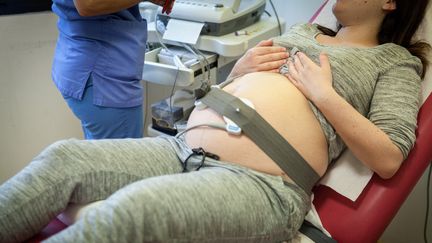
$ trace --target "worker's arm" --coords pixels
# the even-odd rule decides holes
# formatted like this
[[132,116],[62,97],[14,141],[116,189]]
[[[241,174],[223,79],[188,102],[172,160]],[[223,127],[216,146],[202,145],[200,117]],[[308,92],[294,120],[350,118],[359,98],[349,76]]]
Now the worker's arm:
[[[113,13],[122,10],[129,8],[143,1],[140,0],[124,0],[120,1],[116,0],[74,0],[75,7],[77,8],[78,12],[81,16],[85,16],[87,17],[100,15]],[[167,0],[149,0],[153,3],[158,5],[163,6]]]

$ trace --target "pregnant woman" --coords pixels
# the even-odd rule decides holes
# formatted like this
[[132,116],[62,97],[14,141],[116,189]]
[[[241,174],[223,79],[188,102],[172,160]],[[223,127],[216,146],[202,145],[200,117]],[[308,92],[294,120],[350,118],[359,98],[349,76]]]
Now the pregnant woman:
[[[190,117],[188,127],[192,129],[183,136],[136,139],[87,141],[73,140],[60,141],[49,146],[24,169],[0,187],[0,242],[23,241],[38,232],[70,203],[82,203],[104,200],[99,206],[88,211],[75,223],[47,240],[47,242],[278,242],[294,238],[310,206],[309,192],[301,187],[245,134],[235,135],[214,127],[194,126],[205,124],[224,124],[224,118],[212,108],[194,109]],[[297,151],[318,177],[323,175],[329,165],[347,146],[365,164],[383,178],[389,178],[395,173],[413,145],[415,138],[416,117],[419,105],[420,81],[425,71],[427,43],[410,41],[423,17],[428,0],[356,0],[337,2],[332,9],[341,26],[335,34],[315,25],[306,24],[293,26],[286,34],[269,42],[262,43],[247,53],[234,67],[232,76],[243,75],[224,87],[223,92],[248,100],[259,115],[263,118]],[[284,63],[284,74],[274,73]],[[285,50],[292,52],[285,64]]]

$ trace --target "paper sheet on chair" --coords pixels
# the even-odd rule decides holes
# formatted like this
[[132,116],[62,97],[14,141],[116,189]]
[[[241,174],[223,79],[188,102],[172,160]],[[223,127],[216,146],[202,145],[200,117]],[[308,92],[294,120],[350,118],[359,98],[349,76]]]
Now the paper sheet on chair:
[[361,193],[368,183],[374,173],[370,169],[365,166],[347,149],[343,153],[341,156],[333,165],[328,171],[324,177],[320,180],[319,184],[325,185],[331,188],[340,194],[348,198],[353,201],[355,201]]

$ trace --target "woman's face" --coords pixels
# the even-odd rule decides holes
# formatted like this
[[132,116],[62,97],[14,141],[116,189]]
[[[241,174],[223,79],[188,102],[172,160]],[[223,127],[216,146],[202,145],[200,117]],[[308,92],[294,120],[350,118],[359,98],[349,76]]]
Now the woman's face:
[[377,21],[381,21],[389,11],[393,9],[392,6],[396,7],[394,0],[337,0],[333,7],[333,12],[339,22],[343,26],[366,23],[377,20]]

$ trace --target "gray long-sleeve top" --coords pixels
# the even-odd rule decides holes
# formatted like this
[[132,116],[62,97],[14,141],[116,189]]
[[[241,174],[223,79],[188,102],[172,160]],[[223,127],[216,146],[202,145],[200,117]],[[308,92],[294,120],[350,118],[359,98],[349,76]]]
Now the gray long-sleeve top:
[[[422,70],[422,65],[420,59],[412,55],[404,48],[393,43],[389,43],[369,48],[360,48],[326,45],[318,43],[315,37],[321,33],[315,24],[301,24],[295,25],[282,36],[272,39],[275,45],[284,46],[289,50],[295,46],[312,59],[315,63],[319,63],[319,54],[324,51],[329,56],[332,72],[334,90],[340,95],[360,113],[371,121],[388,135],[393,143],[401,150],[405,159],[414,144],[417,116],[421,101],[421,81],[420,74]],[[329,161],[333,160],[339,156],[346,146],[332,126],[314,104],[310,102],[312,109],[320,123],[326,137],[329,148]]]

